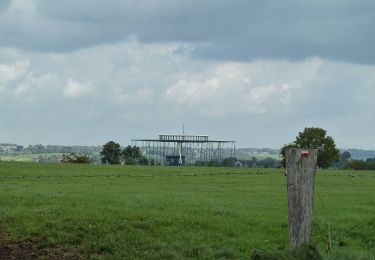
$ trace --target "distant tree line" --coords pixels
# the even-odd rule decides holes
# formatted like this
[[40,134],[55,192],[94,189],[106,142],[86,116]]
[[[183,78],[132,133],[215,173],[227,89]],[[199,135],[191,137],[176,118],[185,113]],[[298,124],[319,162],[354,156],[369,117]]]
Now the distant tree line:
[[334,168],[350,170],[375,170],[375,157],[371,158],[363,159],[357,160],[359,159],[352,159],[352,155],[349,151],[345,151],[341,153],[340,154],[340,160],[331,164],[332,167]]
[[338,168],[348,169],[355,170],[375,170],[375,157],[373,158],[368,158],[365,160],[355,160],[351,159],[351,157],[350,153],[346,151],[346,152],[343,153],[340,161],[340,165],[338,165]]
[[68,146],[52,145],[48,145],[44,146],[44,145],[39,144],[37,145],[29,145],[29,146],[22,149],[23,152],[35,154],[46,153],[62,153],[66,154],[75,153],[90,154],[99,153],[100,151],[100,146]]
[[366,161],[369,157],[370,159],[374,157],[375,157],[375,150],[369,150],[351,149],[346,149],[342,151],[345,151],[351,154],[351,158],[358,160],[362,160]]
[[[63,162],[69,162],[73,163],[82,161],[79,159],[72,159],[81,154],[81,160],[83,155],[89,158],[89,163],[100,163],[99,154],[101,150],[101,146],[73,146],[51,145],[41,145],[43,144],[31,145],[25,147],[21,145],[5,143],[0,143],[0,154],[5,154],[24,157],[25,155],[33,161],[36,162],[50,163]],[[70,159],[66,158],[71,155]]]
[[0,143],[0,153],[4,153],[19,152],[23,150],[25,148],[21,145],[5,143]]
[[278,149],[264,148],[237,148],[237,152],[245,152],[249,154],[260,154],[258,153],[271,154],[276,155],[280,152],[279,151]]
[[41,145],[43,144],[31,145],[25,147],[21,145],[13,144],[0,143],[0,152],[15,153],[19,152],[26,153],[34,154],[53,153],[64,153],[68,154],[71,153],[81,153],[88,154],[99,153],[102,147],[98,146],[73,146],[51,145]]
[[[345,166],[344,169],[361,170],[375,170],[375,162],[370,162],[366,160],[367,161],[361,160],[353,160]],[[371,157],[370,159],[372,159]]]
[[[319,167],[325,168],[329,167],[341,169],[366,170],[375,170],[375,151],[369,150],[349,149],[340,153],[336,147],[333,138],[326,135],[326,131],[320,128],[313,128],[305,128],[304,131],[299,133],[295,141],[283,146],[280,150],[283,160],[281,161],[271,158],[260,159],[254,156],[248,160],[249,155],[262,153],[264,155],[268,154],[272,155],[276,153],[276,149],[260,148],[243,148],[237,149],[241,158],[226,158],[221,165],[233,167],[276,168],[285,164],[285,149],[292,147],[308,148],[318,148],[318,163]],[[139,147],[129,145],[123,148],[117,143],[110,141],[102,146],[78,146],[44,145],[40,144],[24,147],[21,145],[6,143],[0,143],[0,154],[14,154],[18,155],[31,154],[34,161],[39,162],[47,162],[52,163],[56,162],[71,163],[92,163],[115,164],[139,164],[144,165],[148,164],[152,165],[156,164],[152,159],[149,163],[142,153]],[[196,161],[195,166],[220,166],[219,162],[215,161]]]

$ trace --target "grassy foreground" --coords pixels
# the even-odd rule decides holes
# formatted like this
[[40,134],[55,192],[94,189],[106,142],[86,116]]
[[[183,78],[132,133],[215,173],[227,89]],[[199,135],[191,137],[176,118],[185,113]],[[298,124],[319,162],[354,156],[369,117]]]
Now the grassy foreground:
[[[45,246],[63,247],[85,258],[134,259],[248,259],[251,255],[288,259],[292,257],[288,247],[286,180],[281,170],[221,168],[199,168],[77,165],[20,163],[14,162],[0,162],[0,231],[8,232],[11,236],[28,240],[39,238]],[[333,259],[375,259],[375,172],[331,171],[319,171],[316,177],[313,240],[322,256]]]

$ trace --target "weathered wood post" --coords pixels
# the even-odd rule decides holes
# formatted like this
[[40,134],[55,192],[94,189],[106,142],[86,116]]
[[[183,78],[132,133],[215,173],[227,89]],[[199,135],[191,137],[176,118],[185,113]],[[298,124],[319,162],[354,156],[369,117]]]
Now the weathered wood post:
[[314,195],[314,181],[317,165],[317,149],[290,148],[286,150],[287,189],[288,195],[288,213],[289,235],[290,246],[294,249],[302,245],[310,245],[311,241],[312,229],[313,199]]

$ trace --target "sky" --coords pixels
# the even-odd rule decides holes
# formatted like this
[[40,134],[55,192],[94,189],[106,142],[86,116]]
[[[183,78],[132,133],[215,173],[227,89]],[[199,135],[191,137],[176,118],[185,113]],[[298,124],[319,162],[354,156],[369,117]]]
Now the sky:
[[326,130],[340,148],[375,149],[375,2],[371,0],[300,1],[296,0],[210,0],[108,0],[104,1],[82,0],[0,0],[0,143],[75,145],[102,145],[111,139],[125,146],[134,138],[157,138],[157,134],[180,134],[184,123],[186,134],[206,134],[212,139],[235,140],[237,147],[261,147],[278,148],[293,141],[299,132],[306,127],[320,127]]

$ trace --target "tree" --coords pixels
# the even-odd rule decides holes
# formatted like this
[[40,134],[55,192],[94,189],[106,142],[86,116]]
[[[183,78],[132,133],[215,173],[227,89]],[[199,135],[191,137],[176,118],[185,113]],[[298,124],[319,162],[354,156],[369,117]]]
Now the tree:
[[125,164],[136,164],[136,161],[139,160],[139,163],[142,164],[147,164],[147,161],[142,154],[140,147],[136,146],[131,146],[129,145],[121,151],[120,156],[122,160],[123,160]]
[[346,151],[344,152],[340,155],[341,161],[349,161],[347,160],[351,159],[351,155],[350,152]]
[[319,128],[312,127],[310,128],[305,128],[303,132],[299,132],[299,133],[294,142],[283,146],[280,151],[283,158],[282,163],[285,168],[285,153],[287,148],[296,148],[311,149],[315,148],[318,149],[318,158],[317,163],[319,167],[326,168],[333,162],[338,161],[340,158],[339,150],[337,149],[334,141],[332,137],[326,135],[326,130]]
[[105,164],[120,164],[120,154],[121,150],[120,148],[120,144],[116,143],[112,141],[110,141],[105,144],[104,144],[101,152],[100,153],[100,158],[102,163]]
[[237,159],[238,158],[232,157],[227,157],[229,158],[225,158],[223,161],[222,165],[225,167],[234,167],[236,165]]
[[122,150],[121,155],[123,157],[139,158],[143,156],[142,155],[140,148],[137,146],[133,146],[133,147],[129,145],[127,147]]
[[366,162],[362,160],[354,160],[350,161],[344,168],[345,169],[364,170],[375,170],[375,162]]
[[279,164],[278,161],[272,158],[269,157],[262,160],[259,160],[256,165],[257,167],[266,168],[277,168]]

